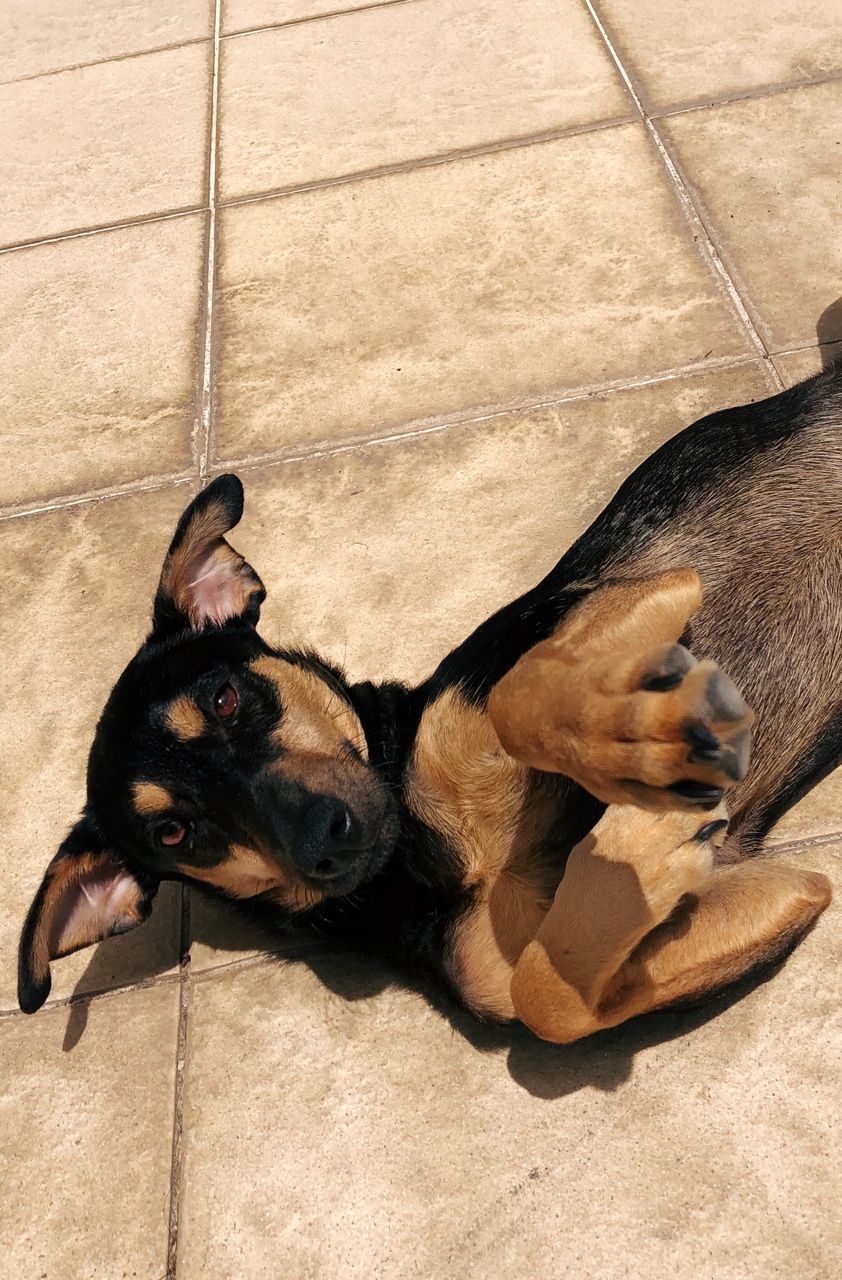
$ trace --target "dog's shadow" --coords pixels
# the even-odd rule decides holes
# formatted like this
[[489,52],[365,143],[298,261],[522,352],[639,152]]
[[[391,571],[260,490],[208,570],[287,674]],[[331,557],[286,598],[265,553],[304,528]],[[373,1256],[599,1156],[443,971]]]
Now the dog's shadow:
[[512,1079],[532,1096],[547,1101],[558,1100],[587,1087],[613,1093],[631,1078],[635,1056],[641,1051],[691,1034],[772,978],[786,961],[782,961],[733,985],[728,991],[697,1006],[648,1014],[571,1045],[561,1046],[542,1041],[520,1023],[504,1024],[488,1022],[475,1017],[438,986],[402,972],[400,968],[377,959],[332,951],[312,954],[303,960],[327,989],[346,1001],[369,999],[395,986],[420,994],[478,1053],[505,1055]]
[[[273,934],[214,903],[196,910],[197,894],[187,893],[193,905],[192,946],[207,946],[235,960],[244,951],[265,950],[270,953],[267,962],[285,967],[306,965],[326,989],[346,1002],[371,1000],[393,988],[420,994],[453,1029],[481,1054],[505,1056],[512,1079],[532,1096],[547,1101],[563,1098],[585,1088],[614,1092],[631,1078],[635,1056],[653,1046],[689,1035],[771,977],[774,969],[735,985],[727,993],[693,1009],[649,1014],[567,1047],[542,1042],[521,1024],[498,1024],[477,1019],[439,987],[404,970],[401,964],[318,940],[302,933],[286,940],[285,948],[272,954]],[[133,965],[133,982],[141,984],[170,979],[166,958],[153,938],[144,946],[145,925],[131,937],[118,939],[96,948],[70,1000],[63,1049],[70,1053],[79,1042],[87,1025],[90,995],[108,990],[114,967],[113,947],[141,947],[140,960]],[[186,940],[189,915],[181,911],[182,943]]]

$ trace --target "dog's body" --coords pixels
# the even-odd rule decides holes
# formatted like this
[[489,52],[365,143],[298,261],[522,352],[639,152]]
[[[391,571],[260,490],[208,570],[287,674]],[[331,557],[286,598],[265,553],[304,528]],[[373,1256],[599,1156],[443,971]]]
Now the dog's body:
[[[280,920],[302,912],[320,926],[392,951],[442,977],[476,1013],[523,1020],[548,1039],[568,1041],[651,1008],[703,995],[782,954],[826,907],[831,892],[824,877],[756,855],[769,828],[842,755],[842,373],[839,368],[762,403],[713,415],[674,438],[633,474],[600,517],[537,587],[484,623],[421,686],[355,684],[311,654],[271,651],[254,630],[264,589],[222,537],[240,518],[242,491],[232,477],[220,478],[185,512],[165,563],[150,637],[119,681],[103,714],[91,754],[87,811],[52,863],[30,913],[21,944],[21,1007],[37,1009],[49,991],[49,958],[141,922],[161,878],[184,878]],[[758,716],[754,752],[747,772],[751,713],[720,667],[737,683]],[[718,853],[722,793],[732,784],[729,833]]]

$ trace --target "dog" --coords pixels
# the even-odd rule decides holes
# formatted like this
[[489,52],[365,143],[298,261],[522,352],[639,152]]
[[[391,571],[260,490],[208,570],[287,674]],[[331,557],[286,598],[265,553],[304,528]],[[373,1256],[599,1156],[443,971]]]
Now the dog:
[[832,896],[826,877],[762,854],[764,837],[784,812],[839,763],[842,752],[842,367],[758,403],[712,414],[672,438],[631,475],[599,517],[541,582],[481,625],[421,684],[354,682],[312,651],[274,649],[257,634],[264,584],[225,539],[243,513],[243,486],[233,474],[214,479],[184,512],[165,557],[148,636],[115,685],[99,721],[89,758],[85,809],[46,871],[23,928],[19,958],[19,1006],[33,1013],[50,994],[50,960],[141,924],[163,879],[179,880],[282,924],[299,915],[319,928],[398,955],[417,970],[434,974],[478,1017],[521,1021],[546,1041],[568,1043],[647,1011],[700,1000],[784,956],[814,923]]

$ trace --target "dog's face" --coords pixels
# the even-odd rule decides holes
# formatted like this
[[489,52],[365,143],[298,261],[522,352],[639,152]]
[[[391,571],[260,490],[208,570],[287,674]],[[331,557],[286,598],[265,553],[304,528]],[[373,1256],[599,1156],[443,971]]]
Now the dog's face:
[[154,604],[152,633],[115,685],[100,720],[89,759],[87,808],[48,868],[25,925],[20,947],[20,1007],[34,1012],[50,993],[49,960],[133,927],[146,918],[161,879],[174,878],[197,882],[235,900],[263,896],[291,911],[306,909],[326,897],[349,893],[385,865],[397,836],[397,810],[387,784],[368,763],[366,740],[342,674],[309,653],[274,652],[260,639],[255,628],[265,593],[260,579],[223,538],[242,513],[242,486],[234,476],[217,479],[183,514],[166,558]]

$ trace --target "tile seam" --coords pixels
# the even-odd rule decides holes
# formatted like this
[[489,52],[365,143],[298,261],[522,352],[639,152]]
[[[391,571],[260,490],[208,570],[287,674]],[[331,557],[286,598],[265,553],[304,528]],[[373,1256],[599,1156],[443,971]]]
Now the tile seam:
[[212,468],[217,473],[225,469],[250,470],[273,464],[301,462],[354,451],[378,445],[386,445],[437,434],[450,429],[466,428],[521,412],[527,412],[579,402],[628,390],[635,390],[687,377],[702,377],[707,374],[731,371],[756,364],[765,368],[764,362],[755,353],[733,358],[728,357],[696,365],[689,365],[639,378],[584,386],[537,398],[522,398],[501,406],[475,407],[466,415],[419,419],[386,432],[365,434],[335,441],[318,441],[300,448],[293,446],[251,455],[241,455],[231,459],[217,459]]
[[[702,377],[712,373],[727,372],[763,362],[756,354],[746,353],[658,372],[635,379],[623,379],[571,388],[549,396],[521,399],[505,404],[486,407],[475,406],[465,414],[419,419],[382,433],[373,433],[336,441],[319,441],[302,448],[293,447],[209,462],[208,473],[218,473],[224,469],[251,469],[284,462],[297,462],[382,444],[397,443],[419,436],[432,434],[452,428],[467,427],[511,414],[571,403],[684,378]],[[0,510],[0,523],[41,515],[74,507],[93,504],[184,485],[196,479],[195,470],[151,477],[110,489],[59,497],[49,502]]]
[[[842,79],[841,72],[829,74],[823,78],[785,86],[769,86],[756,92],[707,103],[696,103],[678,108],[664,108],[648,115],[641,99],[628,78],[623,81],[638,109],[626,115],[506,137],[339,175],[312,180],[216,200],[216,209],[234,208],[267,200],[281,199],[312,191],[332,188],[459,162],[476,157],[547,144],[600,131],[640,124],[645,127],[652,138],[660,140],[659,154],[670,172],[675,169],[663,140],[654,125],[654,121],[725,105],[751,97],[760,98]],[[195,204],[114,221],[60,231],[50,235],[0,244],[0,256],[43,246],[149,224],[208,211],[208,204]],[[693,212],[692,220],[702,229],[709,252],[718,261],[719,255],[681,177],[673,177],[685,191],[686,200]],[[395,3],[420,3],[424,0],[394,0]],[[588,0],[582,0],[591,12]]]
[[147,225],[206,212],[208,207],[203,204],[198,204],[161,212],[140,215],[137,217],[62,231],[55,234],[28,240],[15,241],[0,245],[0,256],[30,250],[48,245],[65,242]]
[[205,311],[203,318],[202,377],[199,429],[196,458],[199,485],[204,485],[208,470],[213,424],[213,400],[212,369],[217,237],[218,151],[219,119],[221,0],[215,0],[212,82],[211,120],[208,155],[208,241],[204,295]]
[[736,103],[761,99],[832,83],[842,79],[842,69],[837,69],[811,77],[807,77],[736,90],[715,98],[699,98],[668,104],[652,109],[649,113],[650,119],[665,119],[676,115],[689,114],[708,109],[715,109]]
[[620,56],[592,0],[582,0],[633,101],[640,113],[645,127],[668,174],[681,209],[691,230],[698,229],[698,236],[694,236],[694,242],[719,280],[744,331],[764,363],[773,385],[780,391],[784,388],[783,382],[735,283],[718,250],[702,214],[695,202],[665,141],[646,107],[642,94]]
[[190,970],[190,898],[186,887],[182,885],[180,928],[179,997],[179,1011],[176,1041],[176,1055],[173,1104],[173,1123],[170,1172],[166,1280],[176,1280],[180,1203],[180,1190],[183,1150],[183,1112],[187,1049],[187,1036],[191,997]]

